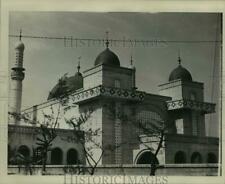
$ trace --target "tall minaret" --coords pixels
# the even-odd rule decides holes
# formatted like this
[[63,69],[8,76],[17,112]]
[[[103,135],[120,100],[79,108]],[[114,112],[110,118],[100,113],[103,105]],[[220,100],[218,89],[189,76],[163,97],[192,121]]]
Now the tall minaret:
[[23,71],[25,70],[23,67],[23,55],[25,47],[21,40],[22,35],[21,34],[22,33],[20,29],[20,33],[19,41],[15,46],[15,52],[16,56],[15,61],[11,69],[11,74],[10,93],[10,101],[9,112],[13,114],[13,115],[10,116],[9,123],[14,124],[19,124],[18,116],[16,115],[19,115],[21,110],[22,91],[22,82],[24,78],[25,75]]

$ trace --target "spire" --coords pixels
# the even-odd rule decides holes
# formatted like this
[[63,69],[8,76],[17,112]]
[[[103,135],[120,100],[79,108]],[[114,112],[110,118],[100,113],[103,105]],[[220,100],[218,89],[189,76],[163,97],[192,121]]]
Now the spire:
[[130,65],[133,66],[133,58],[131,53]]
[[22,35],[22,29],[20,29],[19,41],[21,41]]
[[19,40],[15,45],[15,49],[21,52],[23,52],[25,47],[22,41],[21,42],[22,36],[22,29],[20,29],[19,36]]
[[79,56],[78,59],[78,65],[77,68],[79,74],[80,71],[80,62],[81,56]]
[[179,67],[181,65],[181,61],[180,52],[180,48],[178,51],[178,61]]
[[109,46],[109,37],[108,39],[109,35],[109,31],[106,31],[106,42],[105,42],[107,49]]
[[134,62],[132,54],[131,53],[130,64],[130,69],[131,67],[134,71],[135,69]]

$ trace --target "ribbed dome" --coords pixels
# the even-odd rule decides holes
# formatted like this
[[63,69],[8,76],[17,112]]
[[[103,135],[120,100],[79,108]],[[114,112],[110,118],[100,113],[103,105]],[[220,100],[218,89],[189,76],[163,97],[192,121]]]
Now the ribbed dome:
[[105,49],[105,50],[98,55],[95,61],[95,66],[97,65],[104,64],[102,65],[115,66],[120,66],[120,62],[118,56],[114,53],[108,48]]
[[81,73],[79,72],[77,72],[74,76],[68,77],[63,78],[65,79],[60,79],[58,83],[55,85],[51,91],[48,96],[48,100],[55,98],[67,93],[68,92],[75,91],[83,87],[83,78]]
[[192,77],[189,71],[180,65],[172,71],[169,77],[169,81],[171,81],[175,80],[180,79],[183,81],[192,81]]
[[21,50],[22,52],[25,48],[24,43],[20,41],[15,44],[15,49],[17,50]]

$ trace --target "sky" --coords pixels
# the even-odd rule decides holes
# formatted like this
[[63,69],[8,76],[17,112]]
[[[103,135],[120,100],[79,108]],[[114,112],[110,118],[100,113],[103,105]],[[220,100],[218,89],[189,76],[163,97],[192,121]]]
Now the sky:
[[[218,104],[219,83],[220,77],[219,72],[220,68],[219,45],[214,42],[183,42],[168,42],[173,41],[220,40],[220,36],[219,32],[220,28],[219,17],[217,13],[128,13],[122,12],[107,13],[61,12],[11,12],[9,18],[9,34],[19,34],[19,30],[22,29],[22,35],[57,37],[90,38],[102,39],[106,38],[106,31],[109,31],[109,39],[154,40],[160,40],[165,42],[155,45],[143,46],[143,44],[139,44],[134,47],[126,44],[124,48],[123,44],[112,45],[110,48],[120,59],[121,66],[127,67],[130,63],[131,54],[136,68],[136,82],[138,89],[154,94],[158,94],[159,90],[158,85],[168,82],[169,74],[178,64],[177,60],[179,51],[182,61],[182,65],[189,70],[192,75],[193,81],[204,82],[204,89],[205,101]],[[78,57],[81,57],[81,72],[94,66],[95,57],[106,48],[103,44],[99,45],[93,44],[89,45],[86,43],[71,47],[69,40],[65,46],[63,40],[36,39],[26,38],[21,38],[25,45],[24,58],[25,78],[23,82],[22,109],[44,102],[47,98],[49,93],[59,79],[66,73],[70,76],[75,74],[78,61]],[[207,134],[211,136],[218,135],[218,113],[206,117],[206,122]],[[9,65],[15,61],[15,53],[14,46],[18,38],[9,37]]]

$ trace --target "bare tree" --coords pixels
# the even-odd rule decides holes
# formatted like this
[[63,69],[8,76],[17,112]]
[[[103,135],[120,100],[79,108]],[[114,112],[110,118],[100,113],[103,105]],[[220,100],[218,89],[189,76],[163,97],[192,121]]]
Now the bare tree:
[[13,150],[8,150],[9,152],[8,156],[9,156],[8,160],[8,164],[17,165],[18,165],[19,169],[19,171],[20,173],[20,169],[23,165],[25,169],[25,174],[29,174],[32,175],[33,173],[34,168],[33,167],[35,164],[33,157],[33,156],[28,155],[24,155],[14,148]]
[[[157,158],[159,152],[164,146],[165,135],[167,131],[167,122],[162,121],[161,119],[157,119],[151,118],[147,121],[141,118],[138,119],[136,115],[133,117],[126,114],[121,111],[116,111],[114,106],[108,104],[106,106],[111,113],[111,115],[121,120],[122,124],[124,122],[129,122],[133,123],[131,125],[135,127],[138,132],[137,136],[136,137],[137,141],[140,144],[144,145],[147,150],[152,153],[153,153],[153,158],[148,158],[151,160],[150,175],[155,175],[157,169],[159,168],[159,164]],[[117,146],[121,146],[125,143],[122,143]],[[130,108],[136,108],[131,105]],[[142,137],[139,135],[143,135]]]
[[18,159],[19,158],[25,161],[20,163],[25,163],[25,167],[29,162],[30,166],[32,164],[37,164],[41,162],[42,166],[42,174],[45,174],[46,170],[47,155],[50,150],[51,152],[52,143],[55,139],[57,136],[57,128],[59,121],[60,109],[61,105],[59,102],[57,111],[55,116],[55,112],[52,107],[52,105],[50,108],[52,113],[48,114],[47,114],[42,111],[43,117],[44,117],[42,122],[37,121],[39,120],[34,121],[30,116],[28,113],[21,114],[9,113],[11,115],[15,116],[18,121],[22,121],[28,125],[32,125],[36,124],[35,130],[34,133],[37,134],[36,141],[35,143],[38,147],[38,151],[40,151],[40,155],[39,156],[35,155],[37,151],[37,149],[33,149],[33,155],[35,156],[31,156],[28,158],[22,158],[22,155],[17,153],[11,157],[15,157],[11,159]]
[[[94,130],[86,125],[88,120],[91,116],[92,112],[92,108],[89,108],[86,112],[79,114],[79,117],[73,117],[69,119],[65,118],[65,122],[71,127],[73,128],[73,132],[75,143],[77,143],[81,145],[84,156],[88,164],[88,166],[87,167],[78,165],[78,166],[80,170],[77,174],[84,174],[87,172],[91,175],[93,175],[96,169],[96,168],[100,161],[104,153],[104,151],[101,146],[96,139],[99,135],[100,137],[101,130],[98,128]],[[97,159],[93,155],[93,149],[97,149],[101,150],[101,153]],[[69,110],[72,106],[68,107],[67,105],[66,110]]]
[[42,169],[43,175],[46,171],[47,153],[52,150],[51,147],[52,147],[52,143],[55,139],[57,136],[56,128],[57,128],[60,112],[60,104],[59,102],[56,116],[55,117],[55,113],[51,105],[51,113],[50,115],[44,114],[44,119],[38,130],[39,130],[39,135],[41,135],[37,137],[36,143],[39,147],[41,154],[42,165]]
[[[157,168],[159,168],[159,164],[157,158],[160,149],[164,148],[163,141],[164,143],[165,134],[167,130],[164,121],[162,121],[155,119],[152,118],[150,121],[145,122],[141,120],[134,120],[133,122],[134,126],[136,126],[145,137],[146,135],[147,140],[142,139],[138,134],[137,137],[137,138],[140,143],[141,144],[143,144],[152,154],[153,152],[153,157],[151,160],[151,162],[150,175],[154,176],[156,172]],[[155,143],[153,144],[157,146],[154,149],[151,143]]]

